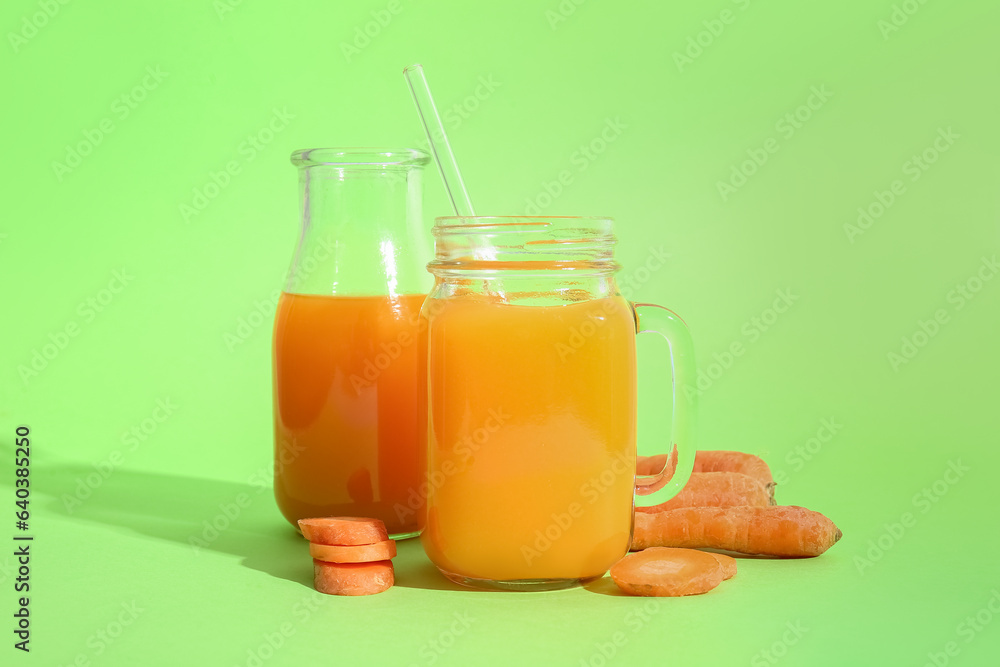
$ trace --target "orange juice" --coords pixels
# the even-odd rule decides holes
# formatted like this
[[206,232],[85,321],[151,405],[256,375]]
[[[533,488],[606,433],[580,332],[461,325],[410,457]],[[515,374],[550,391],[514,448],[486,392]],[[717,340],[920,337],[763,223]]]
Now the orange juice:
[[413,533],[416,529],[416,512],[400,511],[421,481],[417,450],[424,440],[418,437],[417,393],[418,385],[418,314],[425,295],[363,297],[281,294],[274,327],[273,365],[275,432],[275,495],[281,512],[293,523],[304,517],[348,515],[382,518],[391,534]]
[[582,579],[601,575],[627,552],[631,537],[635,459],[636,401],[635,327],[631,306],[619,296],[559,305],[511,305],[485,295],[470,295],[428,300],[428,426],[426,500],[421,539],[429,558],[450,578],[495,581]]

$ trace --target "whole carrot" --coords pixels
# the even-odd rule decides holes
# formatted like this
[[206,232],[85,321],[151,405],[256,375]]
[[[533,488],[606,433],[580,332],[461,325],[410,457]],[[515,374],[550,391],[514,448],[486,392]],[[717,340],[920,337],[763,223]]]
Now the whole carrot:
[[831,520],[819,513],[798,506],[770,506],[766,507],[731,507],[725,508],[707,507],[685,508],[645,513],[636,513],[632,550],[640,550],[654,546],[719,549],[742,553],[787,557],[801,557],[818,556],[839,540],[842,533]]
[[[667,462],[668,456],[665,454],[650,456],[637,456],[636,471],[636,475],[651,475],[658,474],[664,467]],[[672,455],[668,474],[671,474],[676,465],[675,459]]]
[[695,472],[679,494],[665,503],[648,507],[636,507],[636,512],[653,512],[688,507],[768,506],[774,504],[773,493],[773,484],[767,487],[751,476],[734,472]]
[[757,456],[741,452],[717,450],[719,451],[696,451],[695,470],[702,472],[736,472],[752,476],[765,485],[774,483],[770,468],[764,460]]
[[[704,473],[709,472],[731,472],[745,474],[755,478],[764,485],[770,485],[774,483],[769,467],[761,458],[754,455],[741,452],[718,450],[698,450],[696,454],[692,472]],[[672,474],[676,464],[676,456],[672,453],[670,457],[665,454],[646,457],[642,456],[637,457],[637,475],[651,475],[658,474],[666,465],[668,476]]]

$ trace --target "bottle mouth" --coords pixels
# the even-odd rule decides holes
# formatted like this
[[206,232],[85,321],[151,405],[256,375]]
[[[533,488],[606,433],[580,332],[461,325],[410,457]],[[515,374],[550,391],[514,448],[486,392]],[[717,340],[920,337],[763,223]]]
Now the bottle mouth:
[[436,218],[433,234],[435,241],[435,258],[427,267],[434,275],[451,275],[465,273],[492,273],[497,271],[551,275],[553,271],[572,271],[576,273],[610,274],[619,268],[613,258],[613,249],[616,242],[613,232],[613,219],[605,217],[544,216],[447,216]]
[[349,148],[313,148],[294,151],[290,158],[293,165],[300,168],[319,166],[327,166],[357,168],[379,168],[384,169],[422,167],[428,164],[431,158],[428,153],[417,149],[399,148],[347,147]]

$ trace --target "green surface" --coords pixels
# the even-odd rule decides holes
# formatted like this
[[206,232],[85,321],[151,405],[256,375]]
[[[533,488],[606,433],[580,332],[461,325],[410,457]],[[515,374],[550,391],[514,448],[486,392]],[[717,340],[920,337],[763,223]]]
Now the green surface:
[[[513,664],[838,665],[993,665],[1000,650],[1000,538],[996,529],[1000,282],[994,262],[998,248],[998,6],[986,1],[801,3],[790,0],[687,3],[535,2],[170,3],[18,1],[3,3],[4,213],[0,226],[3,327],[1,539],[14,533],[12,448],[15,426],[31,426],[31,654],[13,649],[14,557],[0,550],[5,664],[69,665]],[[617,220],[630,298],[669,304],[689,321],[704,371],[699,446],[761,453],[779,476],[778,500],[824,511],[844,530],[843,541],[818,560],[741,562],[739,577],[704,597],[653,601],[611,596],[608,586],[534,595],[460,592],[437,576],[414,541],[401,545],[396,588],[363,600],[314,594],[305,546],[285,526],[271,499],[270,319],[297,234],[297,183],[289,152],[310,146],[419,145],[421,130],[400,71],[415,60],[424,63],[479,213],[608,214]],[[657,361],[641,370],[640,439],[654,448],[666,397]],[[425,216],[449,213],[440,181],[428,171]],[[356,53],[343,50],[374,18],[387,23]],[[762,163],[747,180],[719,189],[753,155]],[[859,206],[878,213],[878,198],[892,203],[856,233]],[[641,273],[654,248],[671,254],[660,270]],[[66,153],[83,141],[97,144],[78,162]],[[642,340],[640,358],[658,357],[660,343]],[[231,524],[216,537],[202,534],[211,521]],[[923,171],[912,159],[926,150],[935,161]],[[67,493],[87,497],[67,508]]]

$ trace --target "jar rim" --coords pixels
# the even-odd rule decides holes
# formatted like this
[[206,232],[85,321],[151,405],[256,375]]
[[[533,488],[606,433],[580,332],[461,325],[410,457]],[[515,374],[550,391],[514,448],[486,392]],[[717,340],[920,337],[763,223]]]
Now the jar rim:
[[574,234],[582,233],[593,237],[613,239],[613,218],[606,216],[536,216],[518,215],[516,216],[441,216],[436,218],[433,232],[435,236],[460,234],[464,233],[519,234],[530,232],[546,232],[551,233],[568,232]]
[[435,218],[435,222],[444,226],[460,225],[464,221],[471,221],[475,224],[480,224],[485,221],[512,221],[510,224],[526,224],[530,221],[537,221],[537,224],[552,224],[556,221],[605,222],[614,222],[610,216],[540,216],[518,215],[475,215],[471,216],[439,216]]
[[618,267],[613,258],[613,250],[616,240],[613,230],[613,220],[609,217],[585,216],[444,216],[437,218],[433,231],[435,242],[435,259],[428,264],[428,269],[437,276],[506,275],[533,276],[551,275],[555,272],[602,275],[613,273]]
[[311,148],[296,150],[290,156],[291,163],[300,168],[306,168],[316,166],[402,168],[424,166],[430,162],[430,155],[426,152],[418,149],[406,148],[349,147]]

